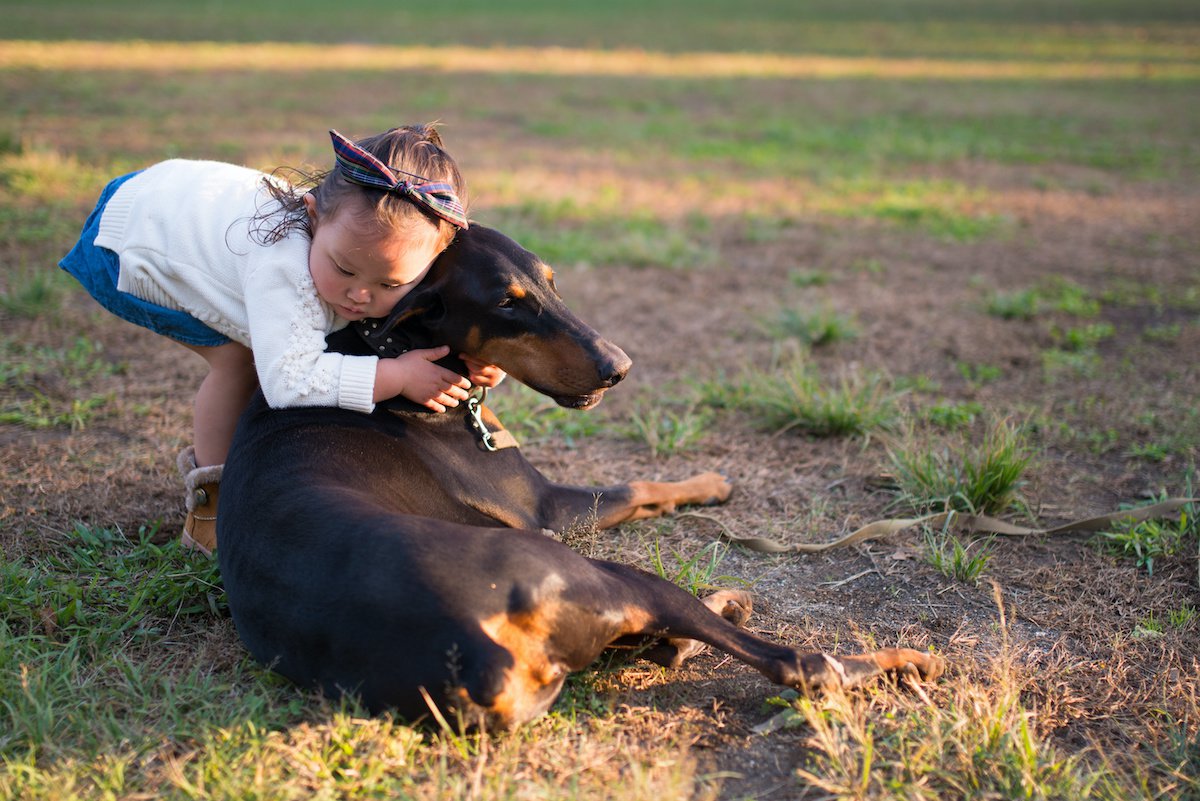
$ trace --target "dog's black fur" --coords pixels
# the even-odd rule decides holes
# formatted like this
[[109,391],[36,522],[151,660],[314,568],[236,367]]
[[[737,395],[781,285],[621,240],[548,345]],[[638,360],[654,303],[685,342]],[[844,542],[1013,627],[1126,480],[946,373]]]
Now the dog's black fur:
[[[217,554],[239,636],[257,659],[302,685],[355,693],[373,710],[392,708],[410,719],[426,714],[430,702],[446,710],[486,714],[491,725],[512,726],[541,714],[555,698],[567,672],[584,668],[613,642],[655,636],[674,638],[649,654],[671,665],[693,650],[688,638],[710,644],[754,666],[777,683],[806,688],[851,684],[885,670],[916,669],[924,675],[940,673],[940,662],[924,653],[897,649],[836,660],[770,643],[738,628],[750,609],[743,593],[725,593],[706,605],[663,579],[619,564],[585,558],[544,534],[592,517],[600,527],[669,511],[678,504],[724,501],[730,487],[714,473],[677,483],[634,482],[607,488],[570,487],[549,482],[513,447],[487,453],[462,407],[435,415],[401,399],[364,414],[329,408],[270,410],[260,394],[242,416],[223,478]],[[331,348],[348,353],[383,353],[442,344],[500,366],[514,378],[570,407],[590,408],[629,369],[629,357],[574,317],[558,297],[549,267],[498,232],[476,225],[459,235],[424,280],[385,320],[344,330],[331,338]],[[453,356],[442,363],[463,372],[461,361]]]

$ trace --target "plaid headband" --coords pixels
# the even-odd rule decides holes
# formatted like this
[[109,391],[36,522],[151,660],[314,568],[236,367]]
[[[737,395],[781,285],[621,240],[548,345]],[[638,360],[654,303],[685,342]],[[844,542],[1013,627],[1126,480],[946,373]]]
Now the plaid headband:
[[[430,182],[423,177],[387,166],[372,154],[360,148],[335,130],[330,130],[337,166],[348,181],[359,185],[382,190],[406,198],[441,218],[464,230],[468,228],[468,221],[461,202],[450,184]],[[397,172],[421,181],[417,183],[397,177]]]

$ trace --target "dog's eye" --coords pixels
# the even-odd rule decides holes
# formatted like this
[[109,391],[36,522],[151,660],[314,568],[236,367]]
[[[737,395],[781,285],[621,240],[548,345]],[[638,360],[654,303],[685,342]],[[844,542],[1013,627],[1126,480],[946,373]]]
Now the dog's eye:
[[509,309],[513,308],[514,304],[514,298],[510,296],[506,296],[497,304],[498,308],[505,309]]

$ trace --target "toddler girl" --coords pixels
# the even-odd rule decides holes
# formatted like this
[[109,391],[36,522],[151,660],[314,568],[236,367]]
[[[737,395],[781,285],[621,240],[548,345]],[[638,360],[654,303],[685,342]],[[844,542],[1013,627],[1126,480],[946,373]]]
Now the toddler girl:
[[210,368],[195,397],[194,445],[179,456],[189,495],[183,542],[210,553],[215,544],[217,488],[239,414],[259,385],[271,407],[332,406],[369,413],[376,402],[399,394],[438,413],[466,399],[470,385],[493,386],[504,376],[500,369],[466,357],[470,381],[433,363],[448,354],[448,347],[412,351],[392,359],[324,353],[326,335],[353,320],[385,316],[424,276],[459,228],[467,228],[465,184],[432,126],[406,126],[354,143],[331,130],[336,165],[327,173],[312,178],[310,192],[254,170],[218,162],[170,160],[113,180],[104,190],[77,243],[61,263],[107,310],[176,341],[205,358]]

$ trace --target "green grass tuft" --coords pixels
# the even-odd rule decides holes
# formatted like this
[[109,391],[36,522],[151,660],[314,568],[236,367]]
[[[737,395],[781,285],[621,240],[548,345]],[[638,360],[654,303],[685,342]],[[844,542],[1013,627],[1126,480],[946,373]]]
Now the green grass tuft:
[[1041,298],[1036,289],[1026,289],[1013,292],[998,292],[991,294],[986,302],[986,310],[990,315],[1006,319],[1032,320],[1041,309]]
[[659,538],[655,537],[649,547],[650,569],[659,576],[697,596],[703,591],[719,589],[734,583],[743,584],[747,583],[730,575],[717,574],[717,570],[728,554],[729,546],[719,541],[712,542],[688,556],[682,552],[673,550],[666,556],[662,551]]
[[830,309],[808,311],[784,308],[773,321],[767,322],[764,326],[766,333],[773,339],[794,338],[807,345],[816,347],[851,340],[858,336],[858,328],[852,316],[841,314]]
[[681,406],[674,406],[656,401],[642,403],[629,414],[629,422],[624,428],[626,435],[631,439],[645,443],[655,458],[672,455],[690,449],[704,437],[713,418],[710,411],[697,408],[694,403]]
[[985,309],[991,315],[1005,319],[1029,320],[1048,312],[1057,312],[1076,317],[1095,317],[1100,311],[1100,301],[1092,297],[1087,290],[1070,280],[1059,276],[1053,276],[1039,282],[1036,286],[1009,292],[992,292],[985,301]]
[[924,408],[921,413],[923,418],[932,424],[945,430],[956,431],[969,428],[983,412],[983,407],[978,403],[972,401],[958,402],[943,401]]
[[820,377],[813,366],[802,358],[796,358],[771,371],[745,371],[740,379],[732,383],[720,381],[707,385],[704,391],[706,402],[719,407],[734,407],[750,416],[756,426],[779,433],[791,431],[819,437],[868,436],[874,432],[892,429],[900,418],[896,397],[885,378],[879,373],[848,373],[830,384]]
[[831,277],[829,273],[823,270],[813,269],[797,269],[789,272],[789,279],[792,284],[798,287],[817,287],[824,286],[830,283]]
[[892,181],[877,185],[873,181],[859,179],[834,183],[820,205],[828,212],[849,217],[875,219],[903,227],[918,229],[936,238],[958,242],[973,242],[1004,230],[1008,224],[1007,218],[978,209],[983,193],[949,181]]
[[1000,380],[1004,375],[1003,371],[999,366],[988,364],[981,364],[961,362],[956,362],[956,368],[970,386],[977,388]]
[[972,585],[977,584],[992,555],[991,548],[993,541],[992,537],[965,543],[947,530],[934,531],[926,526],[923,537],[928,561],[945,576]]
[[929,451],[912,445],[890,450],[889,454],[899,486],[899,503],[917,511],[930,512],[951,510],[971,513],[996,514],[1008,510],[1014,500],[1031,457],[1028,445],[1019,429],[1003,421],[992,428],[982,443],[975,445],[964,443],[954,450]]
[[529,201],[517,205],[495,208],[484,222],[494,225],[551,264],[568,265],[614,265],[648,268],[688,269],[711,266],[717,262],[716,252],[709,241],[707,220],[700,217],[690,218],[679,223],[664,221],[651,214],[621,208],[615,199],[583,204],[568,199]]
[[1078,353],[1093,352],[1099,343],[1112,338],[1116,331],[1112,324],[1106,322],[1090,323],[1084,326],[1070,327],[1063,329],[1056,328],[1051,332],[1061,350]]
[[[1144,568],[1149,575],[1153,575],[1156,562],[1166,558],[1187,554],[1200,554],[1200,506],[1193,503],[1182,507],[1177,518],[1166,520],[1149,520],[1119,525],[1096,535],[1094,542],[1103,551],[1117,556],[1133,559],[1139,568]],[[1185,472],[1183,497],[1195,497],[1195,470],[1193,465]],[[1153,499],[1148,503],[1159,502],[1169,497],[1164,490],[1160,497]],[[1132,509],[1138,507],[1126,505],[1123,509]]]
[[62,298],[71,282],[65,272],[55,269],[19,270],[9,274],[9,281],[0,294],[0,311],[10,316],[23,319],[31,319],[51,314],[60,307]]
[[0,351],[7,359],[0,363],[0,379],[4,380],[0,393],[0,423],[14,424],[33,429],[68,427],[72,430],[82,430],[114,399],[111,394],[90,392],[95,378],[121,373],[125,365],[105,360],[101,348],[85,337],[78,337],[70,346],[59,348],[32,347],[16,337],[0,339]]
[[157,545],[152,540],[155,528],[143,528],[132,543],[116,530],[76,525],[64,548],[37,562],[5,562],[0,569],[5,590],[0,600],[0,616],[20,634],[49,629],[97,655],[117,643],[129,645],[161,635],[164,620],[176,621],[194,615],[217,615],[226,613],[216,562],[208,559],[181,562],[177,544]]

